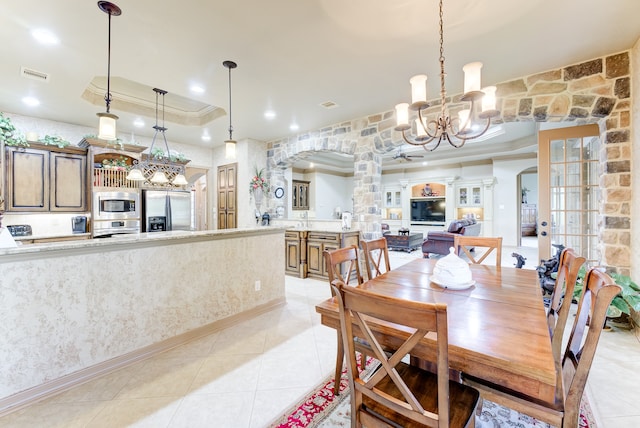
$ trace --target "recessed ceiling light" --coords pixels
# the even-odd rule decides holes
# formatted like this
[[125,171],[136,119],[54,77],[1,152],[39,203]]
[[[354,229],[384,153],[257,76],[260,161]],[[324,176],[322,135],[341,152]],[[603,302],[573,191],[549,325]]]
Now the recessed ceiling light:
[[59,43],[59,40],[57,36],[48,30],[44,29],[34,29],[31,34],[39,43],[46,45],[54,45]]
[[201,137],[202,140],[205,141],[209,141],[211,140],[211,136],[209,135],[207,131],[204,131]]
[[199,94],[201,94],[205,92],[205,88],[199,85],[195,84],[192,84],[190,88],[191,92]]
[[133,124],[135,127],[140,128],[144,127],[145,123],[142,119],[138,118],[134,120]]
[[314,163],[312,162],[309,163],[309,168],[314,168]]
[[264,112],[264,117],[269,120],[273,120],[276,116],[276,115],[275,111],[271,110],[268,110]]
[[299,130],[299,125],[295,123],[294,123],[290,125],[289,128],[291,131],[295,131]]
[[33,107],[37,106],[41,103],[40,102],[37,98],[28,96],[22,98],[22,102],[27,105]]
[[424,166],[425,166],[429,163],[427,161],[423,161],[422,164]]

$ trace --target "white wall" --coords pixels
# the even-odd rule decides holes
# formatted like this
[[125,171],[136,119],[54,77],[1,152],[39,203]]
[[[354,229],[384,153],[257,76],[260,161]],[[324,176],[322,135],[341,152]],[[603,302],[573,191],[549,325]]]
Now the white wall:
[[527,194],[527,204],[538,204],[538,173],[522,173],[521,176],[521,184],[522,188],[526,188],[530,190]]
[[516,246],[518,243],[519,220],[520,204],[518,196],[520,193],[517,183],[517,175],[529,168],[537,166],[537,158],[503,161],[499,160],[495,160],[493,166],[493,175],[496,179],[496,183],[494,187],[494,211],[493,236],[503,236],[503,245],[508,246]]
[[335,218],[334,212],[336,207],[340,207],[341,211],[346,211],[353,212],[353,201],[352,201],[354,182],[353,177],[345,177],[318,172],[314,174],[310,184],[310,188],[311,197],[310,201],[315,209],[315,216],[319,219],[328,219]]

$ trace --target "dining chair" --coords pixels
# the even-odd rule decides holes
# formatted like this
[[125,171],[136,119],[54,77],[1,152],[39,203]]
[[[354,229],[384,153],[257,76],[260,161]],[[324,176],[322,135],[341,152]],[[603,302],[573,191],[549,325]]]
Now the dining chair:
[[[363,284],[363,278],[360,273],[358,254],[358,248],[354,245],[330,251],[326,249],[323,253],[325,260],[328,277],[331,288],[332,296],[335,296],[334,286],[350,286],[350,280],[355,279],[355,285]],[[340,330],[337,330],[337,354],[336,361],[334,394],[339,395],[340,380],[342,373],[344,357],[344,348]],[[361,368],[365,369],[369,347],[367,343],[357,338],[355,346],[356,346],[361,355]]]
[[390,271],[389,253],[386,238],[382,237],[377,239],[366,241],[361,241],[361,245],[365,256],[365,264],[367,268],[368,276],[370,280],[383,273]]
[[554,360],[559,368],[561,362],[561,351],[564,333],[568,317],[579,270],[586,260],[584,257],[577,255],[575,251],[571,248],[565,248],[560,255],[556,279],[553,291],[551,297],[547,317],[549,332],[552,342],[552,348]]
[[[476,389],[449,379],[447,305],[442,303],[432,303],[406,300],[378,294],[361,288],[345,287],[340,288],[333,286],[339,306],[340,324],[344,346],[347,351],[347,368],[351,396],[351,427],[358,427],[398,427],[475,427],[475,415],[480,402],[480,395]],[[402,361],[426,335],[435,333],[436,349],[433,355],[437,362],[437,372],[430,372]],[[381,363],[370,374],[358,371],[354,343],[354,325],[371,346],[374,355]],[[397,343],[397,351],[387,354],[378,340],[377,332],[388,328],[389,323],[407,332],[406,336]]]
[[585,278],[583,293],[580,299],[572,329],[560,365],[556,371],[556,394],[552,402],[534,399],[473,377],[463,375],[463,382],[478,389],[483,398],[510,408],[560,428],[578,428],[581,400],[602,329],[606,320],[607,309],[615,296],[621,291],[621,287],[615,283],[611,277],[597,268],[591,268]]
[[[481,264],[495,249],[496,266],[501,266],[502,242],[502,237],[484,237],[460,235],[456,235],[454,238],[454,247],[458,255],[465,254],[473,264]],[[485,248],[486,250],[481,255],[477,256],[474,255],[476,247]]]

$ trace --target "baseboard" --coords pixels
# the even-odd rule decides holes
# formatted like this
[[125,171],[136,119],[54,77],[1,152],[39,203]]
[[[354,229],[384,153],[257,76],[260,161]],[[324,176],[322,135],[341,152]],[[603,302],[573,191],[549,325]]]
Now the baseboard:
[[266,303],[249,310],[189,331],[179,335],[109,360],[91,366],[20,392],[0,400],[0,417],[67,390],[102,376],[135,363],[152,357],[173,348],[245,321],[284,305],[286,301],[283,297]]

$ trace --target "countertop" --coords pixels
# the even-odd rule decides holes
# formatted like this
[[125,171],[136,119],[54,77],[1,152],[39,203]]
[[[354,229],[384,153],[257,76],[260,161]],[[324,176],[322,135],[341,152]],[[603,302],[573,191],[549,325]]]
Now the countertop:
[[[114,235],[112,237],[75,240],[69,240],[22,245],[15,248],[0,248],[0,262],[7,261],[16,257],[38,257],[47,254],[54,255],[61,252],[68,251],[94,252],[114,250],[125,247],[139,247],[158,246],[176,244],[193,241],[194,242],[221,239],[227,239],[246,236],[284,233],[285,228],[261,227],[259,228],[245,228],[218,230],[192,231],[173,231]],[[29,240],[35,237],[24,237]]]

